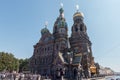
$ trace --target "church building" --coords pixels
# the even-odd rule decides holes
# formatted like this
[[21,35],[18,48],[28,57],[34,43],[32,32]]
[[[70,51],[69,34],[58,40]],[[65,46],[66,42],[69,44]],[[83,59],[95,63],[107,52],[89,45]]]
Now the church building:
[[35,73],[43,75],[50,75],[55,76],[57,70],[63,70],[64,72],[64,76],[66,77],[73,76],[74,78],[75,74],[75,71],[79,69],[80,68],[87,74],[92,73],[91,69],[89,68],[96,68],[94,65],[94,58],[92,54],[91,44],[92,46],[92,44],[90,40],[89,39],[87,32],[87,28],[84,22],[84,16],[82,12],[79,12],[79,10],[76,11],[73,16],[73,24],[71,28],[71,35],[72,36],[68,37],[68,27],[67,22],[64,16],[64,10],[62,6],[59,10],[59,15],[54,23],[53,30],[52,34],[46,27],[41,30],[41,37],[39,41],[34,45],[34,51],[29,63],[30,67],[30,71],[33,73]]

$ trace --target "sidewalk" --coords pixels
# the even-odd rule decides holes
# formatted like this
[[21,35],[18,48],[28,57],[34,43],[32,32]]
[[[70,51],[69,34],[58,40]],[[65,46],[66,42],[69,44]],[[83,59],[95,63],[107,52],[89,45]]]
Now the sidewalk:
[[83,79],[81,80],[105,80],[105,78],[103,77],[97,77],[99,78],[95,78]]
[[[105,78],[103,77],[96,77],[98,78],[94,78],[82,79],[83,80],[105,80]],[[62,79],[65,80],[69,80],[67,79]]]

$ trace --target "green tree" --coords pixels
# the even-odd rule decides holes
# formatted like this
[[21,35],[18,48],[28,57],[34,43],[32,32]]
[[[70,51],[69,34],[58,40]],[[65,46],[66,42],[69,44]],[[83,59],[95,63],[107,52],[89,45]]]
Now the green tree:
[[19,66],[19,62],[17,58],[16,59],[12,53],[2,52],[0,52],[0,71],[7,70],[9,71],[18,70]]
[[19,72],[26,71],[30,70],[29,69],[28,65],[29,63],[29,59],[25,58],[27,59],[20,59],[19,62]]

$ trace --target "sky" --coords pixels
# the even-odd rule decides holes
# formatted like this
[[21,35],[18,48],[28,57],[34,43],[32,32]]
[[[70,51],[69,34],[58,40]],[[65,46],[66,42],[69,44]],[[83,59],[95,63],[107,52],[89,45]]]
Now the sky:
[[113,69],[115,71],[120,72],[120,22],[120,0],[0,0],[0,52],[5,51],[3,52],[13,53],[15,57],[20,58],[28,58],[32,56],[34,48],[33,47],[39,40],[41,36],[41,32],[40,34],[41,29],[45,27],[45,22],[48,21],[48,28],[52,34],[53,30],[53,26],[56,19],[59,15],[60,3],[63,3],[64,13],[68,25],[69,35],[70,37],[71,33],[71,27],[73,24],[73,15],[76,11],[75,5],[79,5],[79,11],[84,13],[84,21],[87,27],[87,32],[90,39],[92,43],[92,49],[93,55],[95,58],[95,62],[97,62],[101,65],[105,67],[109,67]]

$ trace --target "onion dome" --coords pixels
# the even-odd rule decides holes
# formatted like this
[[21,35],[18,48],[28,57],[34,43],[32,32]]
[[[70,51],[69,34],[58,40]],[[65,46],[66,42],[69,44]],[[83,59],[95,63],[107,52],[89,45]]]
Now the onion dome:
[[76,5],[76,9],[77,11],[73,16],[74,21],[76,18],[84,18],[84,14],[81,12],[79,12],[79,5]]
[[81,12],[76,12],[73,16],[73,18],[78,17],[84,17],[84,14]]
[[46,27],[41,30],[41,34],[43,35],[50,32],[49,31]]
[[75,21],[79,19],[82,20],[84,19],[84,14],[81,12],[76,12],[73,16],[73,20]]
[[64,11],[63,8],[60,8],[59,12],[60,12],[61,15]]

